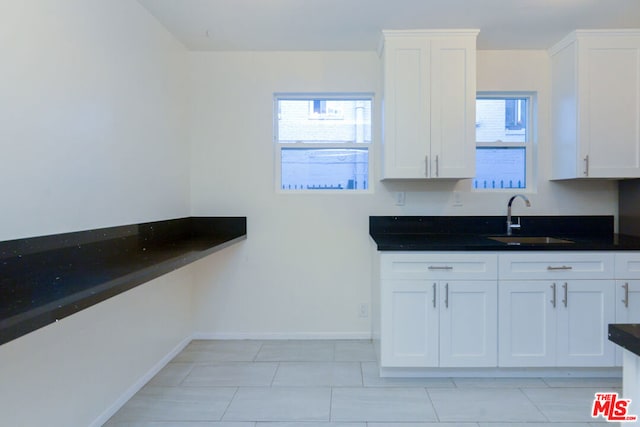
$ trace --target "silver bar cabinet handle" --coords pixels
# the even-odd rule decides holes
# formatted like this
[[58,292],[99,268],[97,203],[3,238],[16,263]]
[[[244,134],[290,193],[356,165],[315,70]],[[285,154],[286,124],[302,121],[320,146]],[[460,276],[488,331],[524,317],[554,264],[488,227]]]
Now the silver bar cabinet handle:
[[584,159],[585,166],[584,173],[585,176],[589,176],[589,155],[586,155]]
[[436,289],[437,285],[434,281],[433,286],[433,296],[432,303],[434,308],[436,308]]
[[439,155],[436,155],[435,164],[436,168],[436,172],[435,173],[436,177],[439,177]]
[[449,287],[448,282],[445,286],[445,308],[448,308],[449,304]]
[[428,270],[453,270],[453,267],[451,266],[430,266],[429,265]]
[[425,155],[425,176],[428,177],[429,177],[429,164],[428,155]]
[[547,270],[551,271],[556,270],[572,270],[572,266],[558,266],[560,267],[553,266],[549,266],[548,265]]
[[629,307],[629,285],[627,281],[623,286],[622,286],[625,292],[624,294],[624,298],[622,301],[624,304],[626,309],[627,308]]
[[556,309],[556,283],[554,283],[550,286],[552,290],[552,300],[550,301],[554,309],[555,307]]
[[564,293],[564,298],[562,302],[563,302],[565,308],[567,307],[568,301],[568,284],[566,281],[563,285]]

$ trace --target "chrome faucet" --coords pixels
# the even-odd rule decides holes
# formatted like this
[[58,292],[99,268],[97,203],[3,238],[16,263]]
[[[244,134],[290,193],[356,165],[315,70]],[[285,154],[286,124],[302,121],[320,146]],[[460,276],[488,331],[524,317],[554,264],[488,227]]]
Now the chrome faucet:
[[520,222],[518,218],[518,223],[514,224],[512,222],[512,204],[515,199],[519,197],[523,199],[527,207],[531,207],[531,204],[527,197],[521,194],[516,194],[510,198],[508,202],[507,217],[506,226],[507,224],[507,234],[508,236],[512,235],[512,230],[515,228],[520,229]]

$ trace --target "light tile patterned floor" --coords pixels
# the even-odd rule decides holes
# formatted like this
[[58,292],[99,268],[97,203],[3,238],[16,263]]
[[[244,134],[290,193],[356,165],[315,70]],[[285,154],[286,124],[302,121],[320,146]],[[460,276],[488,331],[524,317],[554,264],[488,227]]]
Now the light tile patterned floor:
[[367,341],[193,341],[104,425],[110,427],[442,427],[576,427],[609,426],[589,417],[595,391],[621,391],[621,378],[498,378],[380,378],[372,344]]

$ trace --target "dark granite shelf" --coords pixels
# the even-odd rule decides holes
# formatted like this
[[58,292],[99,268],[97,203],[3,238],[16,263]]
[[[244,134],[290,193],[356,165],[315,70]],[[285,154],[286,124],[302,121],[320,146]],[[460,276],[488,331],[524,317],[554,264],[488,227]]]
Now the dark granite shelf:
[[640,324],[608,324],[608,339],[616,344],[637,355],[640,356]]
[[378,251],[504,251],[569,250],[573,251],[640,250],[640,237],[613,234],[613,216],[531,216],[513,217],[520,218],[521,229],[514,232],[514,236],[549,236],[572,241],[569,243],[541,244],[531,243],[514,245],[493,240],[488,237],[504,236],[506,225],[505,216],[455,216],[451,217],[417,216],[372,216],[369,221],[370,235],[376,243]]
[[197,260],[246,238],[246,217],[190,217],[170,220],[0,242],[0,345],[77,312]]

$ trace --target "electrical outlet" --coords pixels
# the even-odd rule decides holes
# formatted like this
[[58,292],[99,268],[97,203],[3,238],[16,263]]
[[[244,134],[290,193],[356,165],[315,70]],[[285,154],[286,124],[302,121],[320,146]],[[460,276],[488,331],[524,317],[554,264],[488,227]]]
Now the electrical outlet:
[[359,306],[358,316],[362,318],[364,318],[368,317],[369,313],[369,309],[368,304],[364,303],[361,303]]
[[453,201],[452,205],[455,207],[462,207],[463,205],[460,192],[456,191],[454,191],[453,194]]
[[405,205],[405,201],[406,193],[404,192],[396,192],[395,195],[395,205],[397,206],[401,206]]

